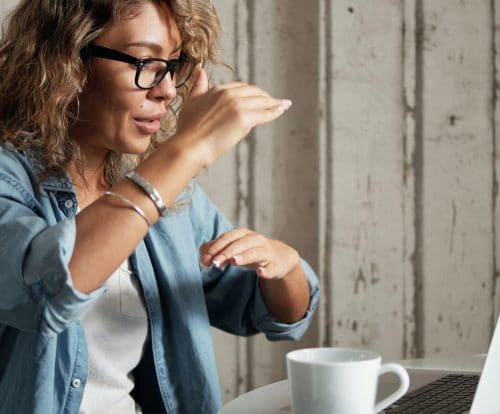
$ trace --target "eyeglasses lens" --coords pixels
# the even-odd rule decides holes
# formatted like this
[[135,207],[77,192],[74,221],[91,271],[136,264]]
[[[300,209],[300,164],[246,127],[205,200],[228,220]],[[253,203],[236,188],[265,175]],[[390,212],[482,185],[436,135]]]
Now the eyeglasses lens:
[[138,79],[139,86],[142,88],[151,88],[159,84],[166,75],[168,71],[171,78],[177,88],[181,87],[188,79],[194,67],[193,63],[185,59],[181,59],[170,63],[170,65],[163,61],[150,61],[142,67]]

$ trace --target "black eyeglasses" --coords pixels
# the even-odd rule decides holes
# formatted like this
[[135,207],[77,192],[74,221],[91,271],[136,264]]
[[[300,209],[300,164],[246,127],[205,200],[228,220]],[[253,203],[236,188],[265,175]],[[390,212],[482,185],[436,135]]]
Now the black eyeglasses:
[[149,58],[139,59],[116,50],[94,44],[90,44],[81,52],[86,56],[96,57],[123,62],[135,65],[136,69],[135,83],[138,88],[143,89],[150,89],[155,87],[163,80],[168,72],[177,89],[182,87],[191,75],[195,66],[195,62],[182,52],[179,58],[175,59],[166,60],[158,58]]

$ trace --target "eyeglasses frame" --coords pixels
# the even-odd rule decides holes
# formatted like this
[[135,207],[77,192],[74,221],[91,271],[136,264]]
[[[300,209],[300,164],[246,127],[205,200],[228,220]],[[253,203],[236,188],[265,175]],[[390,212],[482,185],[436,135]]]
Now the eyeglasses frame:
[[[167,60],[159,58],[138,58],[119,51],[92,43],[84,48],[82,52],[85,56],[102,58],[131,64],[136,67],[135,83],[138,88],[145,90],[151,89],[157,86],[164,78],[168,74],[175,70],[175,66],[179,63],[193,63],[191,59],[182,51],[179,58]],[[144,66],[151,62],[157,62],[159,61],[165,63],[167,69],[162,77],[150,87],[142,87],[139,83],[139,76]],[[184,81],[180,84],[175,85],[176,89],[181,88],[191,76],[194,65],[193,68]]]

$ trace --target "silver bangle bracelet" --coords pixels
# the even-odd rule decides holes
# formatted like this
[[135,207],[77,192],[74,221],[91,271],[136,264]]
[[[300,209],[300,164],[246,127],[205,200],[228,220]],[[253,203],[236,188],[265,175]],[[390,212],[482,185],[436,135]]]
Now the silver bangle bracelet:
[[140,215],[143,220],[145,221],[148,226],[148,228],[151,227],[151,223],[142,209],[126,197],[120,194],[111,191],[107,191],[102,194],[115,197],[119,199],[129,207],[131,208]]
[[134,171],[128,172],[125,176],[133,182],[146,193],[155,205],[159,213],[160,217],[166,216],[168,212],[167,208],[161,196],[157,190],[144,178],[138,174]]

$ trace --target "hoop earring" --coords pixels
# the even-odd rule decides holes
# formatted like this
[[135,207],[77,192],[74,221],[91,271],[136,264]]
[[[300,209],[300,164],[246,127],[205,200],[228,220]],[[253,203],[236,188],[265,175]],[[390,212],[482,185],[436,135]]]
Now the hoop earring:
[[183,102],[182,96],[176,95],[169,105],[168,108],[176,118],[178,116],[182,106]]
[[80,111],[80,104],[78,95],[76,96],[77,108],[77,114],[75,118],[75,123],[78,120]]
[[77,94],[76,99],[77,111],[76,116],[72,116],[74,115],[71,113],[69,114],[73,117],[73,121],[70,127],[74,126],[78,120],[80,111],[80,104],[78,95]]

